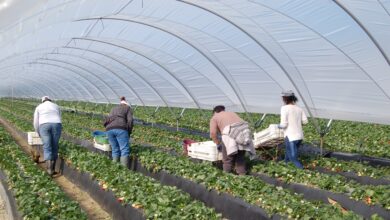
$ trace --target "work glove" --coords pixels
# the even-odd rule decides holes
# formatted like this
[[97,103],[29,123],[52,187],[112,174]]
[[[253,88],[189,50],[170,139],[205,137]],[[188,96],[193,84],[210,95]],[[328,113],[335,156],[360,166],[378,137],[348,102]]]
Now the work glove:
[[218,144],[217,146],[217,150],[220,151],[222,151],[222,144]]

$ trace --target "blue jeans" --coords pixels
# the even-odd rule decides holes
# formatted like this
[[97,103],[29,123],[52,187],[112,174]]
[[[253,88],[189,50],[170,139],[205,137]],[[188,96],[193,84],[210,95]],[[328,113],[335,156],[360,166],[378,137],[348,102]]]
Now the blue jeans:
[[285,140],[285,147],[286,145],[285,152],[285,161],[286,163],[291,162],[298,168],[301,169],[303,169],[303,165],[298,161],[298,148],[300,145],[302,141],[302,140],[289,141],[288,137],[286,137]]
[[115,158],[124,157],[129,156],[130,152],[129,134],[127,130],[119,129],[114,129],[107,131],[107,133],[108,139],[112,149],[112,157]]
[[61,135],[62,127],[61,123],[47,123],[39,125],[39,133],[43,143],[44,156],[44,160],[57,160],[58,156],[59,140]]

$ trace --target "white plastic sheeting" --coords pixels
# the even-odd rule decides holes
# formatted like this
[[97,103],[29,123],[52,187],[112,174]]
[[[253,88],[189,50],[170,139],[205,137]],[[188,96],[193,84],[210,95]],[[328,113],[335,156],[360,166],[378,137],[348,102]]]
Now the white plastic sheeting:
[[0,9],[0,96],[33,97],[49,95],[56,99],[81,100],[100,102],[117,102],[119,96],[125,95],[131,103],[137,105],[170,106],[192,108],[210,108],[218,104],[225,104],[230,110],[269,113],[279,113],[281,103],[280,92],[285,89],[293,89],[298,95],[302,106],[314,117],[374,122],[390,124],[390,35],[390,0],[174,0],[96,0],[41,1],[3,0]]

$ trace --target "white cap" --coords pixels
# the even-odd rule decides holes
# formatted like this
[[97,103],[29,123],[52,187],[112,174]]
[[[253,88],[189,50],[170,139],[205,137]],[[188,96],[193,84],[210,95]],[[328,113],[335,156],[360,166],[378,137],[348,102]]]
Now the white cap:
[[41,102],[43,102],[47,100],[50,100],[50,97],[48,96],[44,96],[41,98]]
[[281,96],[285,97],[294,96],[295,95],[293,91],[291,90],[284,90],[286,91],[282,91]]

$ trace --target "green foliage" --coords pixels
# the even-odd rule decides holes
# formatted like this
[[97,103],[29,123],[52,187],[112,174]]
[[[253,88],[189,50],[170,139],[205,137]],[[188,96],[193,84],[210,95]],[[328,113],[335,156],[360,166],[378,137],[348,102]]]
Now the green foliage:
[[10,188],[14,194],[17,202],[18,208],[24,219],[87,219],[86,215],[80,208],[77,202],[70,200],[65,194],[52,180],[46,173],[38,168],[34,163],[20,148],[13,140],[11,136],[5,131],[3,127],[0,127],[0,169],[4,171],[7,177],[7,181]]
[[343,193],[358,201],[363,201],[370,205],[376,204],[380,205],[386,209],[390,210],[390,199],[388,195],[390,195],[390,185],[375,186],[367,185],[362,185],[356,182],[357,181],[348,180],[344,177],[339,175],[333,175],[325,174],[308,170],[301,170],[290,164],[286,165],[282,163],[270,162],[256,164],[252,169],[253,172],[263,173],[287,183],[299,183],[311,187],[322,189],[333,192],[339,193]]
[[[383,157],[390,158],[390,140],[389,136],[390,130],[390,126],[368,123],[334,120],[329,134],[325,138],[325,147],[330,150],[336,151],[357,153],[369,156]],[[180,114],[181,108],[172,108],[160,107],[158,111],[154,113],[156,107],[148,107],[138,106],[134,112],[135,117],[150,122],[160,123],[169,125],[176,126],[176,120]],[[186,109],[184,113],[184,117],[179,119],[179,126],[181,127],[208,132],[210,119],[212,114],[211,110]],[[305,139],[304,141],[318,146],[320,137],[313,124],[314,123],[310,123],[304,127]],[[265,128],[270,124],[280,123],[279,115],[268,114],[264,122],[260,128],[256,129],[258,131]],[[87,110],[103,113],[108,113],[111,108],[106,108],[102,111],[98,111],[108,104],[90,104]],[[261,118],[262,114],[254,113],[249,113],[250,118],[247,117],[248,114],[238,113],[243,119],[253,123]],[[316,119],[323,129],[327,123],[327,119]],[[72,103],[62,101],[60,105],[78,107]],[[79,105],[83,106],[81,101]]]
[[78,169],[79,171],[89,173],[99,184],[105,190],[112,190],[119,201],[122,201],[124,205],[127,204],[141,210],[148,219],[220,219],[221,215],[216,213],[213,209],[207,207],[202,203],[196,200],[192,200],[190,196],[174,187],[164,186],[151,178],[142,175],[129,170],[119,164],[114,162],[105,156],[90,152],[81,147],[66,141],[61,141],[60,154],[66,161],[71,166]]

